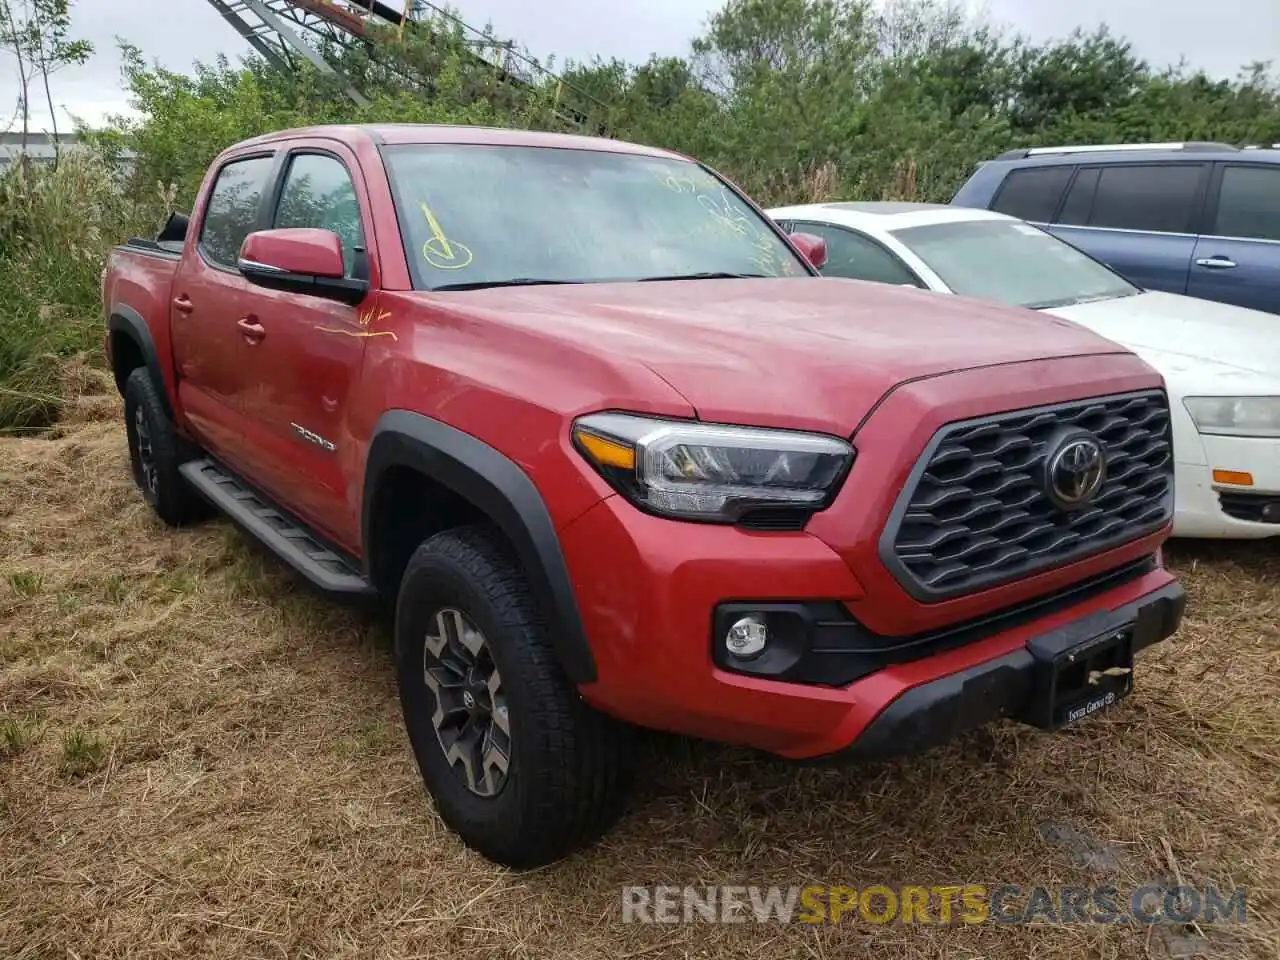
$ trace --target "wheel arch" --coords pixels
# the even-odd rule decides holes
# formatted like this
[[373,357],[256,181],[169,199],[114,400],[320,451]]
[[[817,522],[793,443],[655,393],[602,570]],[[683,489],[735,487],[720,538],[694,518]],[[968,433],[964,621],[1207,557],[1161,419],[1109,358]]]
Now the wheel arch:
[[530,478],[516,463],[482,440],[423,414],[394,409],[381,415],[372,434],[366,465],[362,507],[363,548],[369,579],[377,585],[387,579],[384,523],[379,521],[378,500],[391,485],[383,482],[408,468],[467,504],[493,524],[508,540],[529,580],[542,613],[546,617],[557,657],[570,680],[581,685],[596,680],[596,669],[556,530],[545,502]]
[[119,392],[123,397],[126,381],[131,372],[139,366],[145,366],[153,380],[166,415],[172,419],[173,415],[157,350],[146,321],[136,310],[124,304],[116,303],[110,309],[108,320],[108,335],[110,339],[110,356],[113,376]]

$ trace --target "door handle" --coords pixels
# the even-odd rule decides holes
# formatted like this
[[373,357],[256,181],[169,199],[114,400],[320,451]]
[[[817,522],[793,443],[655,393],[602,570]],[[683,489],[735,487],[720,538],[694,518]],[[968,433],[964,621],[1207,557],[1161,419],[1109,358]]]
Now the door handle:
[[1195,263],[1199,266],[1214,269],[1228,269],[1237,267],[1236,262],[1227,257],[1219,255],[1213,257],[1196,259]]
[[245,317],[237,321],[237,325],[244,336],[250,343],[256,343],[262,340],[266,334],[265,328],[253,318],[249,317]]
[[189,297],[184,294],[178,296],[173,299],[173,305],[176,311],[187,316],[194,311],[194,305]]

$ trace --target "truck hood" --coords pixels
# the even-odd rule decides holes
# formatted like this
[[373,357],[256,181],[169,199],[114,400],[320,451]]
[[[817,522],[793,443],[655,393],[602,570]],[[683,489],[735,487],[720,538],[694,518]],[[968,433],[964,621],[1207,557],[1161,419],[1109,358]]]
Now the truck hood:
[[433,309],[472,318],[643,364],[686,398],[703,420],[823,429],[848,435],[886,392],[898,384],[967,369],[1051,358],[1128,352],[1080,326],[1042,313],[924,291],[834,278],[784,278],[552,285],[419,294]]
[[1235,375],[1235,379],[1280,378],[1280,316],[1226,304],[1162,292],[1150,291],[1126,297],[1085,303],[1044,311],[1078,323],[1135,351],[1169,378],[1173,373],[1186,377],[1201,372],[1211,376]]

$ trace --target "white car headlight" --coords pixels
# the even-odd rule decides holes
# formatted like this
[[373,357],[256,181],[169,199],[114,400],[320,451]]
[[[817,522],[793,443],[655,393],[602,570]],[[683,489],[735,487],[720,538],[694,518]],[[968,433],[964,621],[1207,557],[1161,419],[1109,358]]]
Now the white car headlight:
[[1201,434],[1255,437],[1280,438],[1280,397],[1185,397],[1183,403]]
[[644,509],[671,517],[731,523],[760,508],[791,508],[803,515],[828,507],[851,463],[855,452],[847,441],[829,435],[657,419],[627,414],[603,413],[581,417],[572,427],[575,446],[619,492]]

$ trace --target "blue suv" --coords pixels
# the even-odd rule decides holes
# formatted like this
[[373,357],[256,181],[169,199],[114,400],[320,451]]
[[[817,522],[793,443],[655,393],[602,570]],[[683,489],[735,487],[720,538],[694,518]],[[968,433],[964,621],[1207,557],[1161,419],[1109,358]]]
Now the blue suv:
[[1011,150],[980,166],[951,201],[955,205],[991,209],[1037,224],[1088,253],[1142,287],[1280,313],[1280,143],[1269,149],[1237,148],[1222,143],[1178,143],[1052,147]]

